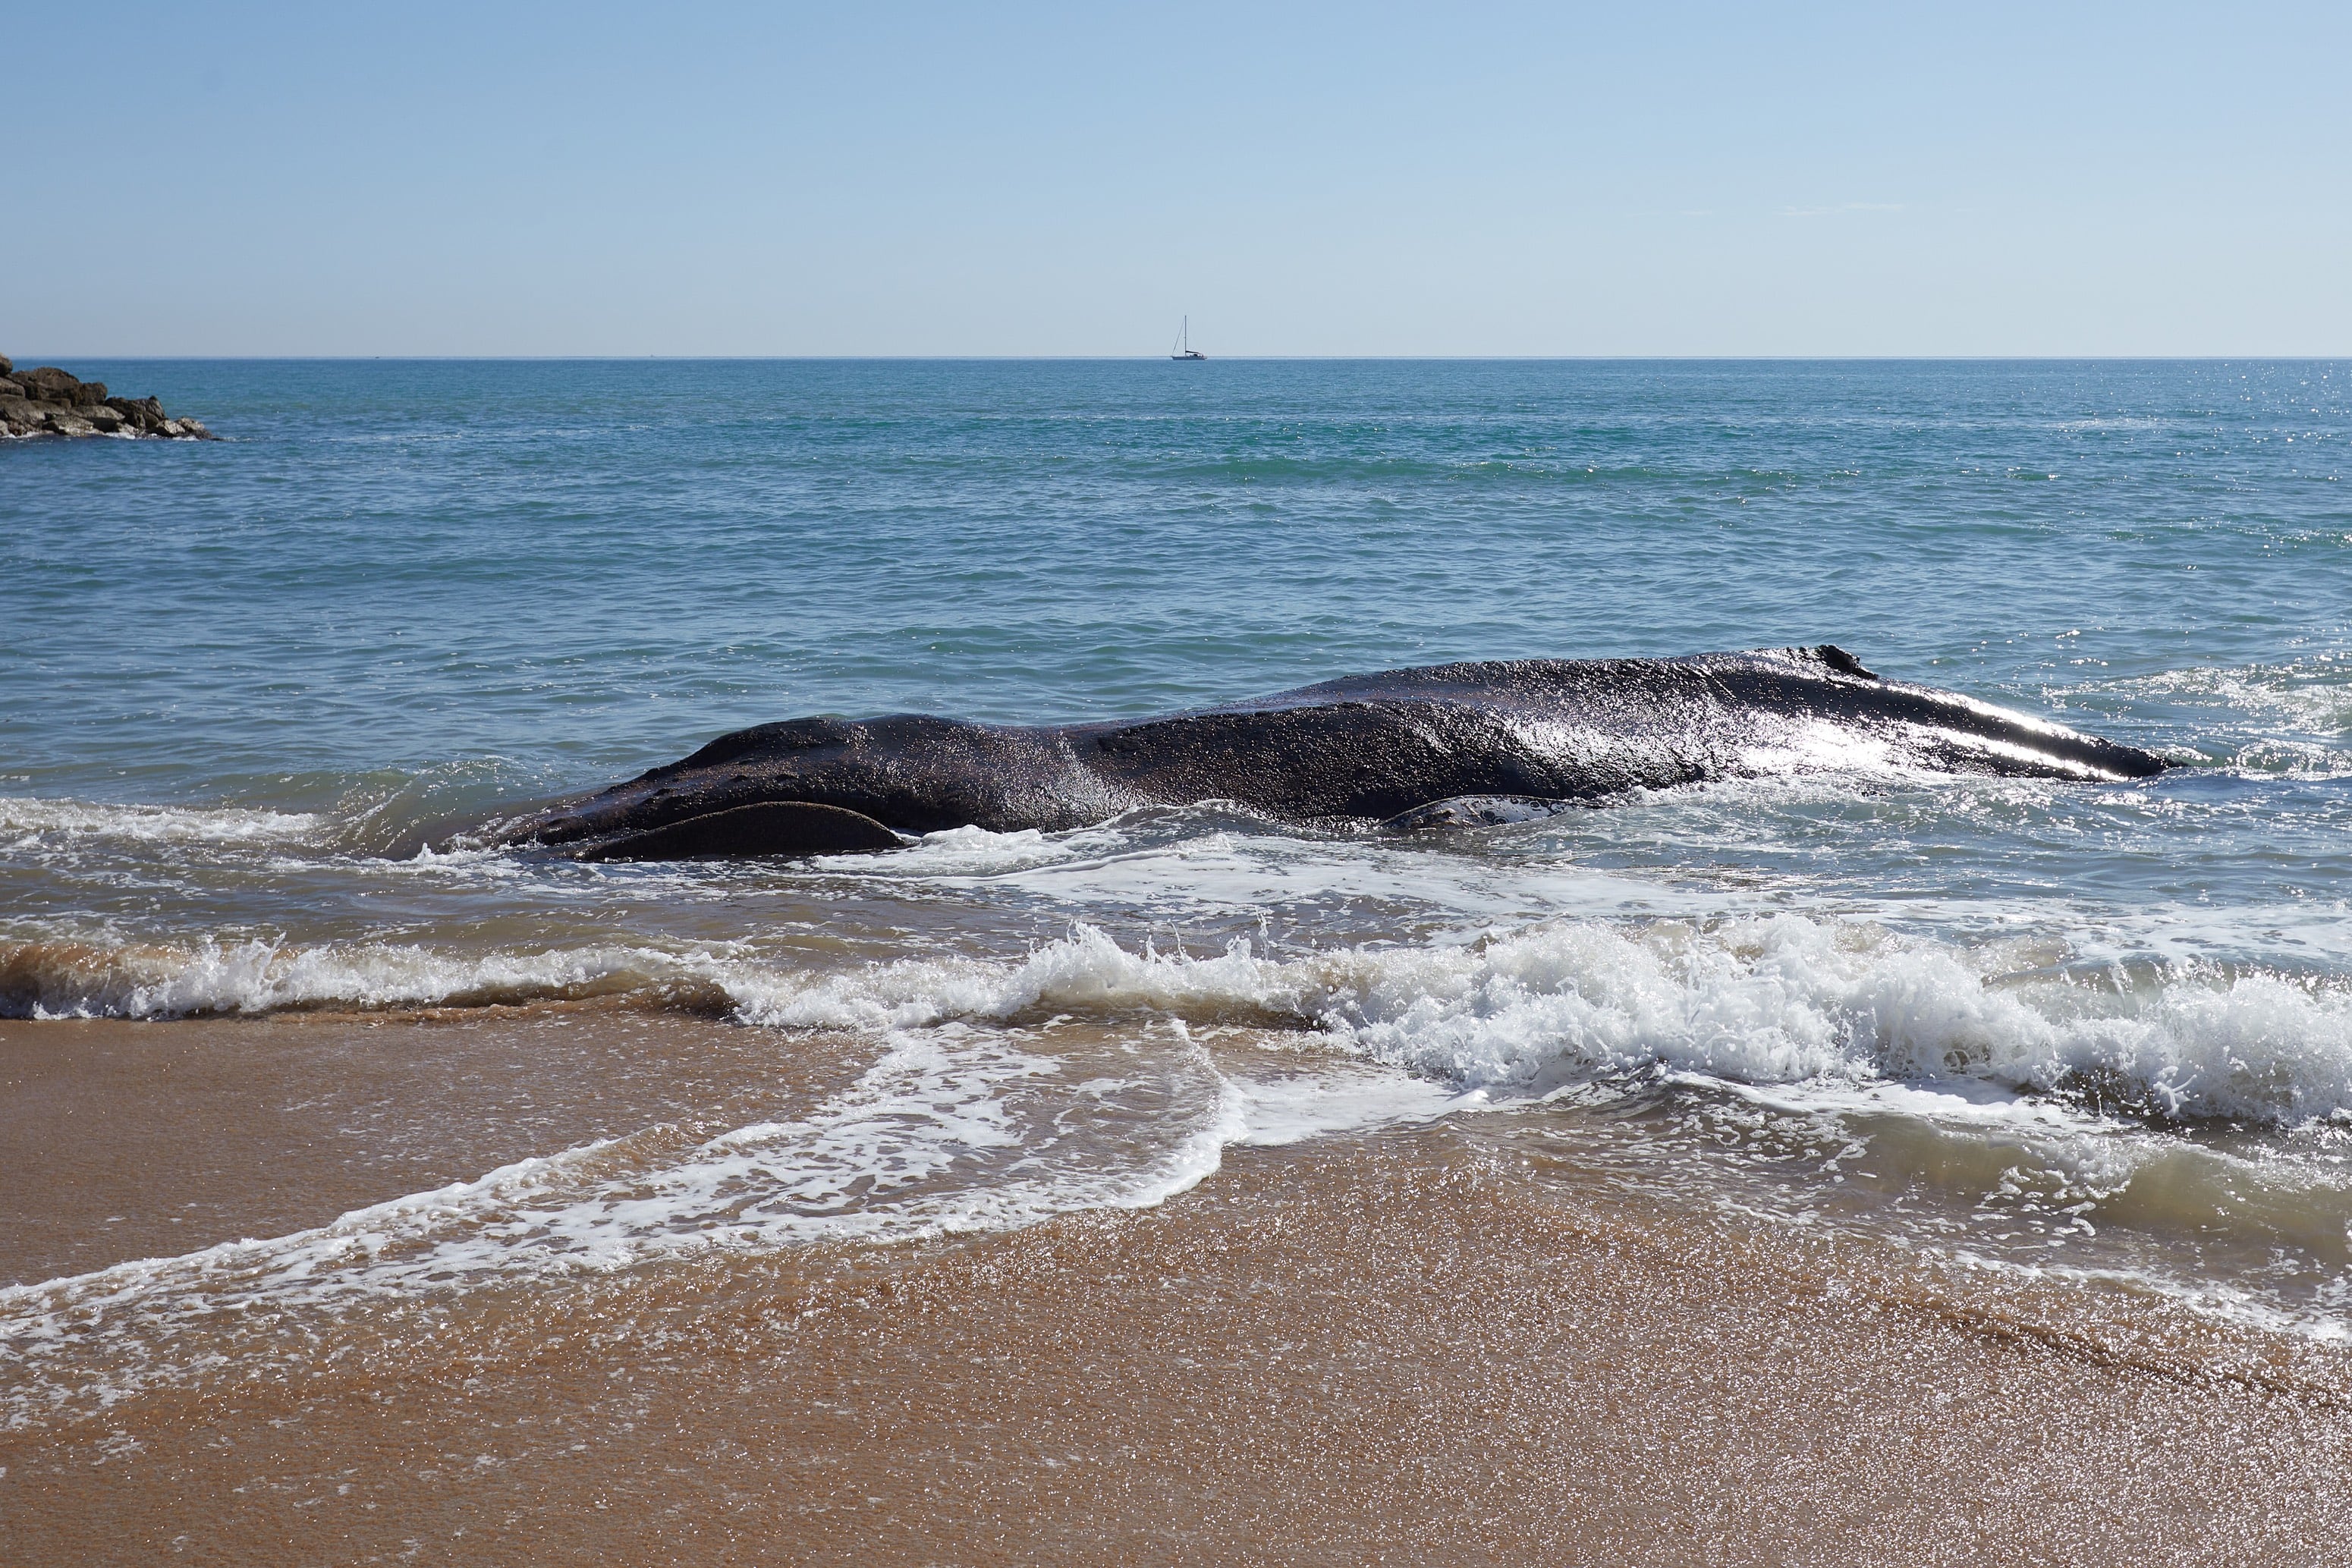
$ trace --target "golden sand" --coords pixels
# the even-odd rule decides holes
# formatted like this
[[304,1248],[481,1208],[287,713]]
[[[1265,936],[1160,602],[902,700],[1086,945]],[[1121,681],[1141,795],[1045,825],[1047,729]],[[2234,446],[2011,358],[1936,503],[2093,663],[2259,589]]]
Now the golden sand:
[[[1937,1263],[1891,1244],[1684,1209],[1478,1129],[1443,1128],[1230,1152],[1219,1174],[1152,1211],[1082,1215],[961,1244],[697,1260],[569,1287],[520,1287],[324,1319],[303,1343],[60,1423],[0,1434],[0,1563],[2316,1563],[2339,1560],[2352,1514],[2352,1355],[2308,1342],[2225,1325],[2117,1287],[2019,1281]],[[655,1120],[789,1113],[832,1068],[779,1083],[770,1052],[741,1055],[743,1030],[588,1011],[555,1018],[0,1027],[6,1276],[19,1280],[128,1257],[204,1219],[189,1244],[289,1227],[531,1151]]]

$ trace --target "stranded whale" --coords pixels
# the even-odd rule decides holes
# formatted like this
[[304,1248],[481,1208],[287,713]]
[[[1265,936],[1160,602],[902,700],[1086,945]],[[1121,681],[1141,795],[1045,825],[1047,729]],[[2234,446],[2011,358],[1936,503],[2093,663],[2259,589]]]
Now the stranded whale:
[[2107,781],[2151,777],[2167,767],[2159,757],[1930,687],[1879,679],[1843,649],[1828,646],[1673,658],[1450,664],[1342,678],[1252,701],[1154,718],[1055,727],[999,727],[911,714],[859,721],[826,716],[768,724],[722,736],[685,759],[519,823],[508,841],[572,846],[582,859],[664,860],[841,852],[896,847],[907,836],[973,824],[992,831],[1079,828],[1139,806],[1230,800],[1286,820],[1374,823],[1396,831],[1516,820],[1640,788],[1806,773],[1909,770]]

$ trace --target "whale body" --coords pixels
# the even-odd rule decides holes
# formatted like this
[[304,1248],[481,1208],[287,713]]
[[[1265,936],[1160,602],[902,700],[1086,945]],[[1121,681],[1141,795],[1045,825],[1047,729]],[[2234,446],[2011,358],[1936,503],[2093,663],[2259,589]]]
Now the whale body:
[[1279,819],[1411,831],[1509,821],[1651,789],[1729,779],[1835,772],[1979,774],[2105,782],[2149,778],[2167,768],[2163,758],[1935,688],[1878,678],[1841,648],[1822,646],[1656,659],[1525,660],[1433,665],[1332,680],[1255,700],[1139,720],[1034,727],[980,724],[917,714],[856,720],[824,716],[767,724],[722,736],[680,761],[527,819],[508,841],[565,847],[582,859],[664,860],[844,852],[897,847],[908,836],[970,825],[998,831],[1081,828],[1140,806],[1231,800]]

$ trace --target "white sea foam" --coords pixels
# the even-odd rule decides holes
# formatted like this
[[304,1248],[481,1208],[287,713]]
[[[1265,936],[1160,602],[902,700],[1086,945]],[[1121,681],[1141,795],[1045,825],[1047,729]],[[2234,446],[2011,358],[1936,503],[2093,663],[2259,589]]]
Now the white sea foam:
[[1782,914],[1701,928],[1664,922],[1638,928],[1570,922],[1523,931],[1469,950],[1427,948],[1371,967],[1357,994],[1336,994],[1330,1023],[1381,1059],[1465,1082],[1499,1084],[1665,1067],[1751,1083],[1843,1080],[1976,1078],[2046,1092],[2095,1073],[2168,1113],[2295,1123],[2352,1106],[2352,997],[2258,974],[2219,984],[2176,978],[2149,999],[2064,982],[1990,989],[1964,951],[1846,923]]
[[[1246,1100],[1178,1030],[1168,1051],[1127,1075],[1074,1082],[1064,1062],[1013,1033],[951,1025],[892,1033],[859,1081],[800,1120],[751,1125],[696,1143],[664,1128],[510,1165],[478,1179],[355,1210],[312,1230],[129,1263],[68,1279],[0,1289],[0,1363],[15,1370],[0,1397],[0,1426],[22,1427],[76,1400],[100,1403],[200,1369],[208,1352],[175,1349],[188,1335],[222,1333],[221,1307],[336,1310],[352,1302],[552,1277],[582,1277],[716,1250],[768,1249],[827,1241],[876,1243],[1021,1227],[1070,1209],[1151,1206],[1213,1172],[1224,1147],[1249,1132]],[[111,1344],[127,1350],[121,1362],[87,1353]],[[267,1341],[268,1318],[249,1320]]]
[[1539,1092],[1569,1080],[1682,1070],[1745,1083],[1969,1079],[2044,1092],[2095,1077],[2103,1087],[2168,1113],[2294,1124],[2352,1109],[2352,994],[2255,972],[2217,981],[2180,975],[2147,996],[2053,978],[1989,989],[1980,958],[1949,945],[1901,937],[1865,924],[1786,914],[1715,923],[1555,921],[1474,941],[1273,958],[1238,938],[1222,953],[1201,957],[1127,948],[1087,926],[1017,962],[917,960],[814,978],[777,976],[772,988],[737,995],[747,1021],[801,1026],[906,1026],[949,1017],[1006,1019],[1041,1010],[1167,1010],[1198,1018],[1238,1014],[1307,1023],[1374,1059],[1457,1087]]
[[1312,964],[1286,964],[1256,956],[1245,940],[1237,940],[1220,954],[1202,957],[1125,947],[1097,928],[1081,925],[1064,939],[1043,945],[1017,963],[957,958],[907,960],[822,976],[790,973],[740,977],[740,1014],[747,1022],[777,1026],[835,1028],[912,1027],[951,1018],[1005,1019],[1043,1012],[1170,1012],[1196,1019],[1232,1014],[1307,1021],[1324,989]]
[[257,943],[85,955],[35,987],[38,1013],[155,1017],[324,1006],[377,1007],[638,992],[727,1001],[747,1024],[803,1029],[907,1030],[958,1019],[1015,1021],[1054,1013],[1151,1014],[1312,1030],[1370,1059],[1456,1087],[1538,1093],[1569,1081],[1681,1070],[1748,1084],[1972,1079],[2045,1093],[2082,1086],[2171,1115],[2220,1117],[2291,1125],[2352,1111],[2352,991],[2257,970],[2210,976],[2184,968],[2134,988],[2079,982],[2063,971],[2000,978],[2000,951],[1904,936],[1866,922],[1784,913],[1719,920],[1554,920],[1404,946],[1365,946],[1277,957],[1240,937],[1207,956],[1124,945],[1086,924],[1014,961],[950,956],[811,972],[734,951],[619,946],[460,955],[387,943],[292,949]]
[[0,797],[0,839],[31,842],[47,837],[117,839],[147,842],[215,842],[281,841],[299,839],[317,828],[320,819],[313,814],[229,808],[205,809],[132,804],[104,804],[61,799]]
[[459,955],[394,942],[304,946],[250,940],[194,946],[103,946],[69,943],[20,944],[0,948],[0,971],[16,970],[14,986],[35,1018],[101,1017],[163,1019],[213,1014],[262,1014],[293,1009],[373,1009],[436,1005],[456,1001],[509,1001],[639,991],[713,977],[726,970],[726,961],[707,953],[672,953],[648,947],[603,946],[541,952]]
[[2121,699],[2137,706],[2170,704],[2210,711],[2213,721],[2232,739],[2236,764],[2257,771],[2308,779],[2341,779],[2352,765],[2344,742],[2352,733],[2352,663],[2340,654],[2326,653],[2294,663],[2234,666],[2199,666],[2061,689],[2056,695],[2111,701]]
[[2205,700],[2232,714],[2284,724],[2307,736],[2341,735],[2352,728],[2352,661],[2340,655],[2325,654],[2294,664],[2193,667],[2078,690]]
[[[695,1141],[665,1127],[500,1169],[476,1181],[358,1210],[318,1229],[0,1291],[0,1354],[18,1366],[5,1408],[11,1423],[189,1371],[225,1303],[333,1310],[344,1302],[538,1278],[576,1278],[716,1250],[882,1242],[1018,1227],[1071,1209],[1153,1204],[1215,1170],[1223,1149],[1507,1106],[1584,1084],[1668,1080],[1729,1087],[1790,1113],[1972,1124],[2054,1145],[2082,1139],[2093,1120],[2034,1096],[2095,1077],[2102,1090],[2174,1113],[2284,1123],[2352,1114],[2352,996],[2267,975],[2174,976],[2138,988],[2073,984],[2062,977],[1988,988],[1985,955],[1855,922],[1785,914],[1717,922],[1559,920],[1421,944],[1276,956],[1242,940],[1201,956],[1122,944],[1085,926],[1016,960],[944,956],[816,973],[734,954],[627,949],[466,957],[391,949],[217,952],[147,996],[156,1007],[218,998],[446,996],[499,987],[690,981],[730,998],[747,1024],[865,1031],[880,1051],[855,1084],[800,1117]],[[1229,1025],[1270,1049],[1265,1071],[1219,1069],[1193,1037]],[[2099,1186],[2101,1147],[2063,1151],[2068,1180]]]
[[[1088,853],[1087,833],[1048,835],[1035,829],[1000,832],[971,825],[926,834],[913,845],[891,855],[887,869],[894,875],[919,877],[988,874],[1069,861]],[[874,866],[870,855],[824,857],[819,863],[853,871],[866,871]]]
[[[1567,909],[1591,913],[1696,915],[1742,905],[1744,895],[1575,867],[1560,854],[1505,863],[1467,852],[1432,852],[1428,844],[1388,840],[1304,836],[1213,804],[1184,810],[1139,812],[1094,829],[1062,835],[996,834],[971,828],[932,836],[904,855],[849,857],[824,862],[824,868],[890,886],[1007,891],[1034,894],[1072,913],[1129,914],[1139,907],[1163,916],[1352,905],[1381,911],[1386,925],[1400,912],[1485,923],[1523,919]],[[944,854],[922,859],[941,840]]]
[[1352,1070],[1320,1062],[1310,1071],[1234,1081],[1233,1087],[1242,1105],[1242,1126],[1237,1141],[1253,1146],[1281,1146],[1334,1134],[1428,1122],[1445,1115],[1493,1110],[1503,1104],[1482,1089],[1466,1090],[1378,1069],[1370,1063]]

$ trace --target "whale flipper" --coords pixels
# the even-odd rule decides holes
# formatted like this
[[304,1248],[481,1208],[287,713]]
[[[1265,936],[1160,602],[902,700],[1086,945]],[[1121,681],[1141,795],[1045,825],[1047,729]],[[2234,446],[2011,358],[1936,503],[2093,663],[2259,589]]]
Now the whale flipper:
[[604,843],[575,857],[584,861],[656,861],[787,857],[867,852],[900,847],[906,841],[883,824],[861,813],[824,804],[781,801],[760,803],[699,815]]

